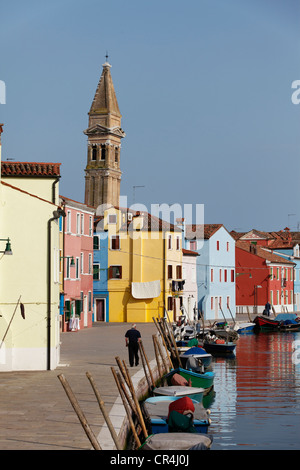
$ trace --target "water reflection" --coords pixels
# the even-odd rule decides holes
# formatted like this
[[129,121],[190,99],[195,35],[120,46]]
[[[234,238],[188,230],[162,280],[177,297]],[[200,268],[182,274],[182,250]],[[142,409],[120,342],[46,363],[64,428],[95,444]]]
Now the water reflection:
[[210,429],[214,439],[213,449],[300,449],[300,400],[299,396],[300,374],[300,366],[294,361],[294,342],[300,340],[300,332],[274,333],[261,332],[257,334],[240,336],[234,357],[218,357],[213,359],[213,368],[215,375],[214,393],[208,406],[211,410],[212,423]]

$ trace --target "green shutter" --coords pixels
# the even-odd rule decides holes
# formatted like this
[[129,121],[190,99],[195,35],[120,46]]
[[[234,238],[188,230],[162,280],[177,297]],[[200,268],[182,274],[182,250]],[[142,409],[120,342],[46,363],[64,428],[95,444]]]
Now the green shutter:
[[78,315],[80,317],[82,309],[81,306],[81,300],[75,300],[75,315]]

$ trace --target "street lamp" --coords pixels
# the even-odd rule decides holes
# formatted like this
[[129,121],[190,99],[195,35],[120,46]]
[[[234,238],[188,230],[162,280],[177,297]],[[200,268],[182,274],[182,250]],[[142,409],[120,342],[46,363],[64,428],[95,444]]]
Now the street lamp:
[[13,253],[11,247],[10,239],[8,238],[6,239],[0,239],[0,241],[6,241],[6,246],[4,251],[0,251],[0,253],[3,253],[5,255],[12,255]]

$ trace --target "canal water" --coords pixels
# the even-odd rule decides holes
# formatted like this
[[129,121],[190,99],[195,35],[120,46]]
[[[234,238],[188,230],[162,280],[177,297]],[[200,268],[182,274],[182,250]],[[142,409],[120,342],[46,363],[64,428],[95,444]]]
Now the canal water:
[[208,432],[213,436],[212,450],[300,450],[300,332],[260,332],[244,335],[240,335],[234,357],[214,357],[212,366],[215,373],[214,390],[206,399],[205,406],[211,410],[211,425]]

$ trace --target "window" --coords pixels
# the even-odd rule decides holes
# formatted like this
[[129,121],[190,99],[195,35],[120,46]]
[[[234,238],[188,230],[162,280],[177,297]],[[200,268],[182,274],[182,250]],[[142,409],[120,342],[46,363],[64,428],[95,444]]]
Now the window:
[[110,266],[109,271],[109,278],[112,279],[122,279],[122,266]]
[[274,303],[273,292],[271,289],[270,294],[270,302],[272,306]]
[[68,256],[66,259],[66,278],[69,279],[70,279],[70,259]]
[[219,241],[215,242],[217,243],[217,251],[219,251],[220,247],[220,242]]
[[118,147],[115,147],[115,163],[118,163],[119,158],[118,157]]
[[211,310],[215,309],[214,308],[214,299],[215,298],[211,297]]
[[230,245],[228,241],[226,245],[227,247],[227,252],[229,252],[229,247]]
[[219,281],[222,282],[222,269],[220,269],[219,272]]
[[197,249],[197,245],[196,241],[190,241],[190,250],[195,251]]
[[288,303],[292,304],[293,302],[293,292],[294,291],[290,290],[290,302]]
[[106,157],[106,147],[103,143],[101,146],[101,160],[104,161],[105,161]]
[[168,249],[172,249],[172,237],[170,234],[168,237]]
[[93,280],[100,280],[100,264],[98,263],[94,264],[93,265]]
[[84,272],[84,254],[85,253],[81,252],[80,257],[80,271],[82,275]]
[[211,275],[210,279],[211,277],[211,282],[213,282],[213,279],[214,275],[213,277],[214,272],[213,274],[213,269],[211,269]]
[[96,161],[97,159],[97,147],[96,145],[92,145],[92,157],[91,157],[93,161]]
[[67,232],[70,233],[71,231],[71,211],[67,211]]
[[172,310],[173,310],[173,299],[172,297],[168,297],[168,307],[167,307],[169,311]]
[[177,265],[176,268],[176,279],[182,279],[182,267],[181,265]]
[[88,310],[91,311],[92,309],[92,294],[90,290],[88,293]]
[[108,223],[111,224],[116,224],[117,222],[117,215],[115,214],[109,214],[108,219]]
[[231,282],[234,282],[235,278],[234,268],[233,270],[232,268],[231,273]]
[[84,214],[81,214],[81,234],[84,234]]
[[224,282],[227,282],[227,269],[225,269],[224,272]]
[[91,215],[89,218],[89,236],[92,236],[93,234],[93,219]]
[[[279,268],[277,268],[277,280],[279,280]],[[279,305],[279,302],[278,303]]]
[[80,215],[78,212],[76,215],[76,233],[77,235],[80,234]]
[[79,279],[79,259],[80,258],[76,257],[75,266],[76,266],[75,270],[76,268],[76,279]]
[[119,236],[115,236],[115,235],[111,237],[111,249],[114,250],[119,250],[120,248],[120,241]]
[[173,272],[172,265],[168,265],[168,279],[172,279],[173,275]]
[[93,239],[93,249],[95,250],[99,250],[100,247],[99,238],[98,236],[94,236]]
[[279,305],[280,304],[279,297],[279,290],[277,290],[277,294],[276,298],[277,296],[276,300],[276,304]]
[[176,250],[180,250],[180,237],[176,237]]
[[88,269],[89,267],[88,273],[91,274],[92,274],[92,255],[93,254],[89,253],[89,265]]

